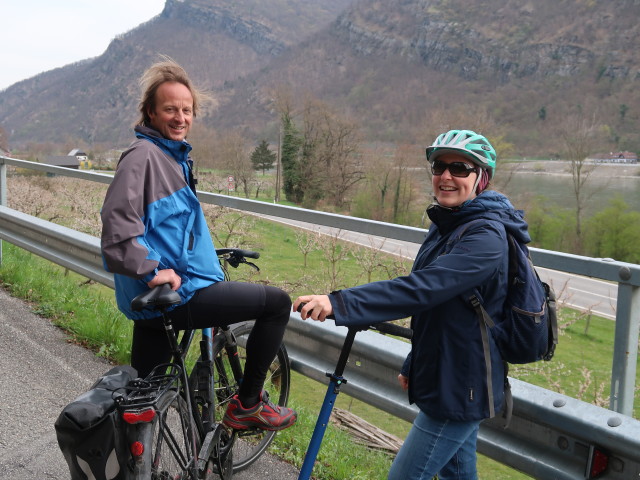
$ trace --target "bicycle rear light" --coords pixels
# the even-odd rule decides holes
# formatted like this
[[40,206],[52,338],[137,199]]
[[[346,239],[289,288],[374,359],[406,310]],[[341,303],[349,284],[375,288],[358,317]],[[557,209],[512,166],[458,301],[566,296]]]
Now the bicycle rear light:
[[144,446],[141,441],[136,441],[131,444],[130,448],[131,454],[135,457],[140,457],[144,452]]
[[145,423],[149,423],[155,418],[156,412],[153,407],[143,408],[145,409],[135,410],[127,410],[123,412],[122,417],[124,421],[130,424]]

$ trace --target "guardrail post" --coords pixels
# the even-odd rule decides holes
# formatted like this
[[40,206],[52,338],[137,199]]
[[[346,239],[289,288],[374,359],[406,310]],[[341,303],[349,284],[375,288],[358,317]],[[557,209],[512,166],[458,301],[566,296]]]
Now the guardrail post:
[[635,287],[624,282],[628,273],[623,266],[620,270],[621,281],[618,286],[618,292],[616,312],[616,322],[612,368],[610,403],[609,409],[632,417],[633,413],[638,347],[638,341],[640,333],[640,317],[637,313],[640,309],[640,287]]
[[[7,168],[3,158],[0,156],[0,206],[7,206],[7,187],[6,174]],[[2,264],[2,241],[0,238],[0,267]]]

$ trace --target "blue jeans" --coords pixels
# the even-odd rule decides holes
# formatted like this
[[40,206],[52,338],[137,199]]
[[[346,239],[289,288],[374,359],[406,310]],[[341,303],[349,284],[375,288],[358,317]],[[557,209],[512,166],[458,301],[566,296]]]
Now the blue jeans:
[[476,461],[476,442],[480,421],[459,422],[455,421],[435,419],[420,411],[405,441],[392,465],[388,476],[388,480],[431,480],[437,473],[439,480],[477,480]]

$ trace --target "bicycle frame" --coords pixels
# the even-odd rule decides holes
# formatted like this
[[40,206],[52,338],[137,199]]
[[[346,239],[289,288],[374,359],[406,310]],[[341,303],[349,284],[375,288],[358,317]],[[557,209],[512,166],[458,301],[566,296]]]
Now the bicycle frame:
[[[176,392],[174,396],[165,390],[158,394],[142,395],[146,402],[147,419],[137,419],[132,411],[134,422],[138,425],[133,433],[127,431],[131,445],[139,443],[139,452],[135,461],[139,468],[138,474],[151,476],[151,467],[143,456],[145,445],[151,445],[157,423],[162,434],[151,449],[169,448],[176,462],[175,466],[190,478],[196,480],[210,468],[212,462],[223,480],[232,475],[233,463],[233,446],[238,435],[236,431],[228,432],[222,424],[216,422],[216,405],[233,395],[243,376],[242,366],[238,359],[238,346],[233,332],[229,326],[201,329],[202,337],[200,344],[200,356],[189,374],[186,367],[186,359],[196,330],[185,330],[179,340],[168,312],[170,306],[180,303],[180,297],[165,283],[132,299],[132,309],[155,308],[161,313],[172,357],[172,363],[159,366],[159,370],[140,383],[162,379],[164,370],[168,368],[178,373],[179,380],[170,389]],[[258,270],[257,266],[244,258],[259,258],[259,253],[238,249],[218,249],[219,260],[224,260],[223,266],[225,281],[229,279],[226,263],[235,268],[242,262]],[[177,423],[181,428],[181,434],[174,436],[163,422],[170,406],[172,412],[178,412]],[[265,442],[259,441],[255,456],[251,452],[240,461],[240,465],[247,465],[260,455],[271,441],[269,436]],[[286,350],[276,358],[286,358]],[[154,423],[155,412],[162,414]],[[127,409],[130,405],[125,402],[122,409]],[[226,353],[223,357],[219,354],[223,349]],[[144,439],[145,443],[137,442],[138,438]],[[154,456],[153,461],[165,455]],[[163,405],[157,405],[161,397]],[[225,365],[230,366],[230,370],[225,370]],[[174,423],[177,417],[171,416]]]
[[[165,307],[161,311],[164,325],[172,354],[172,363],[157,366],[160,372],[167,369],[174,372],[171,384],[164,391],[170,388],[175,389],[175,396],[181,395],[185,403],[187,418],[194,419],[195,431],[190,429],[191,434],[187,448],[187,456],[183,455],[174,438],[165,438],[168,447],[189,473],[190,478],[196,479],[200,477],[200,473],[205,471],[206,465],[213,451],[219,444],[222,433],[215,421],[215,395],[212,373],[214,341],[224,342],[228,349],[233,349],[235,344],[230,337],[229,327],[220,327],[217,332],[212,328],[202,329],[202,339],[200,343],[201,357],[193,368],[191,379],[185,364],[186,357],[193,340],[195,330],[184,330],[180,342]],[[151,422],[139,422],[136,437],[143,440],[142,445],[150,445],[154,427]],[[234,431],[224,449],[219,452],[219,457],[224,458],[233,445],[236,435]],[[169,404],[157,405],[156,400],[148,400],[145,406],[150,406],[159,411],[164,411]],[[152,467],[143,462],[138,465],[144,472]],[[127,405],[124,409],[139,408],[141,405]],[[198,449],[199,439],[203,442]],[[154,398],[161,398],[160,392]],[[199,392],[206,392],[203,396]],[[196,406],[203,407],[199,410]]]

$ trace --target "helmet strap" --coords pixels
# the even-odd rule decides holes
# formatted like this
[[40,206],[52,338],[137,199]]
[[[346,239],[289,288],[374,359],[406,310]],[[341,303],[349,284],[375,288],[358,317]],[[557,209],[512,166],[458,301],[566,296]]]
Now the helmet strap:
[[467,201],[471,200],[472,195],[477,195],[477,189],[480,182],[483,170],[484,169],[482,169],[478,167],[477,176],[470,194],[469,195],[467,199]]

